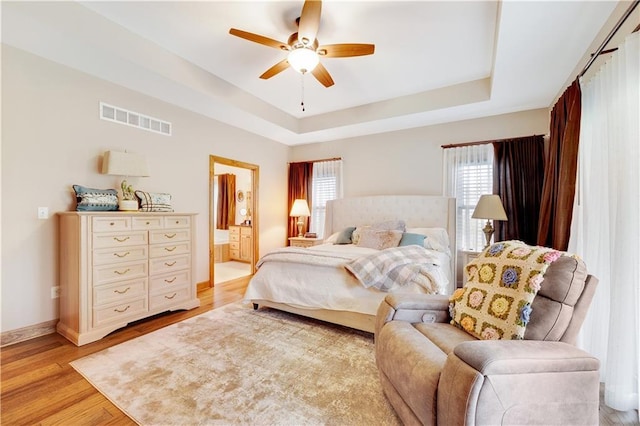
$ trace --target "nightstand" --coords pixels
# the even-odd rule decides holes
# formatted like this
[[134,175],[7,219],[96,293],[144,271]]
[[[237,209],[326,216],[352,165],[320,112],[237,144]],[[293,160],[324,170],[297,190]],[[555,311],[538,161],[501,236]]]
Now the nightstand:
[[304,248],[322,244],[323,240],[322,238],[315,238],[295,237],[288,238],[290,246],[295,247],[304,247]]
[[462,253],[462,285],[466,284],[466,275],[465,268],[467,264],[477,257],[480,253],[480,252],[468,250],[463,250]]

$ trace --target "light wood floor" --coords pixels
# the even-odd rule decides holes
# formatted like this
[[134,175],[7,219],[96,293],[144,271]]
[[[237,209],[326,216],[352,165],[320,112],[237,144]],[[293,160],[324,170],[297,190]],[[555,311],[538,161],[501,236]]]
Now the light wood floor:
[[[207,311],[241,299],[249,278],[245,278],[227,283],[219,284],[213,289],[207,289],[198,293],[202,305],[196,309],[165,314],[141,321],[113,333],[97,342],[80,347],[75,346],[57,333],[2,348],[0,353],[1,365],[1,388],[0,425],[136,425],[131,420],[112,404],[69,365],[71,361]],[[600,425],[638,425],[636,411],[623,412],[615,411],[601,403]]]

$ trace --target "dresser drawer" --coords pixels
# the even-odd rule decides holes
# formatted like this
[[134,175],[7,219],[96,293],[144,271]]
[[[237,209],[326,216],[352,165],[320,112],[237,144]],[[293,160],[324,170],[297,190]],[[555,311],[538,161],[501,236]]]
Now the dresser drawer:
[[148,291],[147,286],[147,279],[137,279],[139,280],[134,280],[96,287],[93,290],[93,304],[97,307],[115,303],[122,304],[132,299],[135,299],[146,296]]
[[239,249],[232,249],[234,248],[230,249],[230,258],[233,259],[239,259],[240,257],[240,253]]
[[164,226],[164,217],[160,216],[153,217],[134,217],[132,220],[132,229],[137,230],[145,230],[162,229]]
[[159,274],[168,273],[188,268],[191,266],[191,259],[190,255],[182,255],[178,256],[159,258],[149,261],[149,271],[150,275],[155,275]]
[[107,307],[93,308],[93,326],[98,327],[111,322],[128,322],[130,318],[139,316],[139,315],[148,311],[147,296],[145,296],[119,304]]
[[165,216],[164,219],[164,228],[189,228],[191,224],[191,218],[188,216]]
[[140,262],[132,262],[97,266],[93,268],[93,285],[94,287],[113,282],[133,279],[138,278],[143,278],[147,276],[148,266],[148,261],[142,261]]
[[167,243],[182,241],[190,241],[190,228],[184,229],[175,229],[155,231],[151,231],[149,236],[150,244]]
[[93,232],[110,232],[127,230],[131,230],[131,216],[126,216],[118,217],[118,216],[111,217],[92,217],[92,228]]
[[93,243],[93,248],[120,247],[125,247],[139,245],[144,245],[148,244],[148,232],[131,232],[127,232],[108,234],[94,234],[92,239]]
[[184,301],[188,300],[190,296],[189,287],[182,287],[162,294],[152,295],[150,297],[150,309],[155,309],[163,307],[169,307],[178,303]]
[[232,242],[238,242],[240,239],[240,233],[231,233],[230,231],[229,236],[229,241]]
[[179,271],[162,275],[151,277],[149,289],[150,294],[157,294],[164,293],[183,286],[191,284],[191,277],[190,270],[185,270]]
[[121,262],[127,262],[139,260],[144,260],[148,259],[148,245],[142,245],[140,246],[134,246],[119,248],[111,248],[97,249],[93,251],[93,260],[92,264],[95,265],[111,264]]
[[190,253],[190,242],[176,242],[178,243],[164,244],[159,244],[150,246],[150,258],[155,258],[159,257],[172,256],[182,254],[186,254]]

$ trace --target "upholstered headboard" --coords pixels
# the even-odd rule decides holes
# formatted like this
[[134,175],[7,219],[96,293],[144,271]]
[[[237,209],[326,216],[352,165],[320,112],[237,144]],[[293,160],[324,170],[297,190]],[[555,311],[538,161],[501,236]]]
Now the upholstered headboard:
[[455,198],[436,196],[410,195],[378,195],[338,199],[327,202],[326,209],[324,236],[326,237],[349,226],[362,226],[388,220],[404,220],[408,228],[425,227],[438,227],[447,229],[452,256],[452,263],[455,263],[456,254],[456,203]]

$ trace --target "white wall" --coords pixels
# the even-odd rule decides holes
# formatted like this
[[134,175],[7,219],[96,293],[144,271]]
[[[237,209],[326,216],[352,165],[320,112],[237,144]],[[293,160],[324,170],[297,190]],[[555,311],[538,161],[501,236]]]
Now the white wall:
[[342,157],[344,176],[344,196],[380,195],[393,194],[434,194],[438,195],[442,193],[442,145],[477,141],[481,141],[548,133],[549,126],[548,109],[544,108],[522,112],[406,130],[389,133],[321,143],[296,146],[292,148],[291,161],[295,162],[337,157]]
[[[286,238],[286,191],[288,147],[65,67],[2,44],[2,315],[2,332],[57,319],[57,300],[52,300],[50,287],[58,285],[58,230],[55,212],[73,210],[75,206],[71,185],[78,184],[98,188],[118,188],[120,177],[99,174],[99,167],[104,150],[126,150],[144,155],[150,165],[151,177],[129,179],[135,188],[155,192],[170,192],[173,197],[173,206],[176,211],[199,213],[197,221],[197,282],[208,281],[208,228],[209,154],[259,165],[260,253],[282,245]],[[98,119],[100,101],[169,121],[173,124],[173,135],[169,137]],[[37,220],[38,206],[49,207],[50,219]]]

